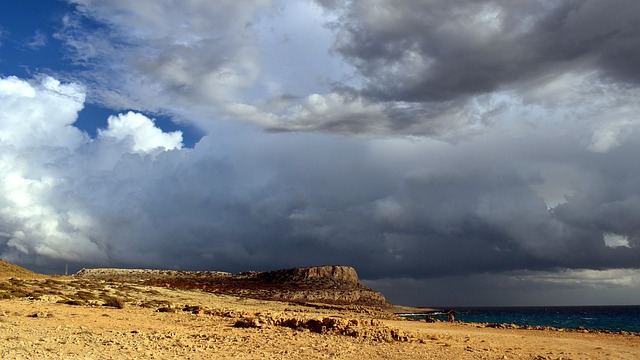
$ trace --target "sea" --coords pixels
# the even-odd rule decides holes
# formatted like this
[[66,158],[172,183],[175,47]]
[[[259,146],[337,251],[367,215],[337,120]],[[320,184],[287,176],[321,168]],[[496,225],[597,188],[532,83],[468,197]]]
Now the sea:
[[[535,307],[468,307],[454,308],[456,321],[475,323],[513,324],[519,325],[548,326],[557,328],[572,329],[583,327],[587,329],[635,332],[640,332],[640,306],[537,306]],[[430,317],[440,320],[447,321],[447,315],[443,310],[429,314],[401,314],[402,317],[424,319]]]

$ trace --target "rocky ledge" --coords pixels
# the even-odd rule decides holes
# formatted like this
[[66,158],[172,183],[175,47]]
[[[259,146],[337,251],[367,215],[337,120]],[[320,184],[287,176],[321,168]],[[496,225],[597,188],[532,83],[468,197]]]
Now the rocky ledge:
[[269,300],[304,302],[343,305],[363,305],[384,306],[388,305],[383,295],[361,284],[355,269],[347,266],[319,266],[315,267],[285,269],[263,272],[246,272],[235,274],[213,271],[183,271],[167,270],[99,268],[95,269],[83,269],[73,276],[78,277],[85,277],[96,278],[108,281],[116,281],[188,289],[200,289],[204,291],[253,298]]

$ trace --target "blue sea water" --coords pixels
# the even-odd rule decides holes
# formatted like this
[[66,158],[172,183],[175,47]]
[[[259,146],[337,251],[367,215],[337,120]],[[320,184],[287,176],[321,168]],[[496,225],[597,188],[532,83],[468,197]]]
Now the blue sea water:
[[[455,308],[455,319],[463,322],[509,324],[541,326],[549,326],[559,328],[574,329],[581,326],[588,329],[594,329],[616,331],[640,332],[640,306],[580,306],[562,307],[555,306],[551,307],[477,307]],[[426,318],[428,316],[441,320],[447,320],[447,314],[441,312],[428,315],[415,315],[406,317]]]

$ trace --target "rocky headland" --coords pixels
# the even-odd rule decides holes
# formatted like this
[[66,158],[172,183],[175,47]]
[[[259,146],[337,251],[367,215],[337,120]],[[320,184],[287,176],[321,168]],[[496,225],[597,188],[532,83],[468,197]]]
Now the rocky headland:
[[244,272],[236,274],[214,271],[183,271],[169,270],[105,268],[83,269],[73,276],[77,278],[87,278],[184,289],[197,289],[207,292],[266,300],[286,301],[340,305],[390,306],[382,294],[367,287],[362,284],[355,269],[347,266],[318,266],[316,267],[294,268],[262,272]]

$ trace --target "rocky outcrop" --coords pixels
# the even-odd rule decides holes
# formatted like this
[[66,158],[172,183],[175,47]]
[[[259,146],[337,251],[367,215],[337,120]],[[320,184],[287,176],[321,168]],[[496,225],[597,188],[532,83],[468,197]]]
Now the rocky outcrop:
[[347,284],[355,285],[359,284],[359,278],[354,268],[346,266],[317,266],[319,267],[294,268],[257,273],[257,278],[263,281],[282,282],[295,282],[318,282],[322,283],[325,282]]
[[270,300],[319,303],[346,305],[388,305],[383,295],[361,284],[355,269],[347,266],[319,266],[313,267],[284,269],[264,272],[247,272],[236,274],[212,271],[186,271],[164,270],[134,269],[111,269],[107,268],[93,269],[83,269],[74,276],[97,278],[110,281],[122,281],[188,289],[200,289],[204,291],[246,297]]
[[387,342],[408,342],[414,340],[401,330],[384,325],[381,321],[377,320],[348,319],[332,317],[316,318],[311,319],[298,317],[284,318],[279,318],[271,316],[260,315],[253,317],[242,317],[235,322],[234,327],[247,328],[266,328],[274,326],[286,327],[298,330],[307,330],[311,332],[322,334],[332,334],[343,335],[357,338],[362,341]]
[[252,279],[246,279],[253,284],[252,288],[262,294],[261,298],[267,298],[284,301],[309,302],[315,302],[335,304],[356,304],[379,305],[386,304],[386,299],[379,293],[361,284],[355,268],[346,266],[321,266],[317,267],[295,268],[255,273]]

